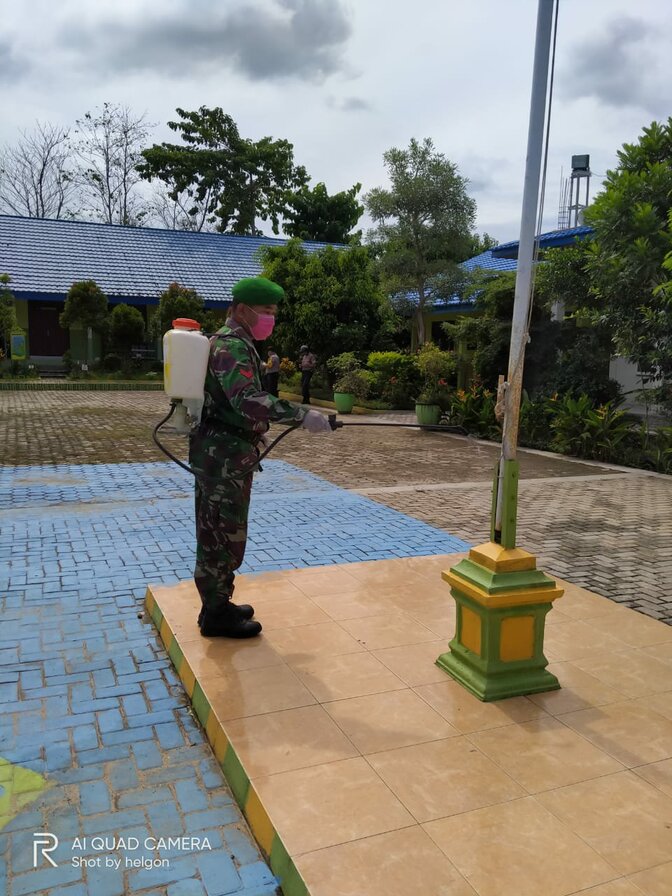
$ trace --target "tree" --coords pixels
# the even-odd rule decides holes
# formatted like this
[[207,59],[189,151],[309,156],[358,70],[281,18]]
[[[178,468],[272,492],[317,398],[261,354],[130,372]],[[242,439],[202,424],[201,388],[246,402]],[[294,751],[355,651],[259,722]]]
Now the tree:
[[150,202],[150,206],[153,220],[166,229],[199,232],[216,230],[215,225],[209,219],[207,208],[207,201],[200,202],[192,197],[187,190],[175,194],[165,184],[157,184]]
[[194,229],[200,230],[207,224],[216,224],[218,231],[256,236],[262,232],[257,228],[257,219],[271,221],[274,233],[279,233],[279,220],[286,212],[289,193],[301,189],[308,179],[305,169],[294,164],[294,149],[291,143],[266,137],[256,141],[241,137],[236,122],[219,107],[212,109],[202,106],[195,113],[177,108],[181,121],[168,121],[168,127],[180,134],[183,144],[161,143],[143,151],[138,171],[146,181],[159,180],[169,186],[168,194],[195,223]]
[[145,335],[145,324],[141,311],[126,304],[122,303],[114,306],[109,316],[109,335],[112,345],[127,355],[133,346],[143,342]]
[[59,320],[61,327],[65,328],[81,326],[87,330],[87,361],[92,361],[92,335],[94,331],[100,333],[104,332],[107,321],[107,298],[94,280],[74,282],[68,292],[64,306],[64,310],[60,315]]
[[362,184],[357,184],[348,190],[329,196],[325,184],[320,182],[312,190],[306,185],[288,200],[288,207],[283,224],[283,231],[288,235],[302,239],[344,244],[361,237],[361,231],[350,237],[350,231],[354,228],[365,209],[355,200]]
[[[444,323],[442,328],[456,346],[462,342],[472,354],[471,360],[474,372],[487,388],[496,388],[499,375],[507,372],[515,288],[515,273],[509,272],[494,274],[478,270],[471,275],[463,294],[465,298],[473,298],[475,302],[474,314],[461,318],[454,323]],[[547,380],[555,362],[555,350],[559,332],[559,324],[551,321],[548,309],[538,302],[533,305],[530,327],[531,342],[527,350],[524,374],[526,390],[533,392],[539,389]]]
[[664,123],[654,122],[644,129],[637,143],[624,145],[618,153],[619,166],[607,173],[604,188],[586,212],[586,222],[594,227],[594,238],[588,246],[586,267],[590,278],[590,296],[586,306],[593,319],[606,325],[611,332],[618,352],[636,364],[646,380],[661,380],[664,392],[672,388],[672,216],[672,117]]
[[159,301],[159,311],[152,321],[152,332],[157,339],[172,328],[172,320],[179,318],[195,319],[202,324],[204,306],[202,297],[193,289],[184,286],[174,281],[161,295]]
[[390,149],[383,156],[391,183],[391,189],[375,188],[363,197],[369,213],[378,226],[369,237],[378,256],[386,288],[392,294],[414,292],[418,294],[415,315],[419,343],[425,342],[423,312],[434,296],[433,278],[437,275],[449,276],[459,262],[469,256],[475,213],[475,203],[466,193],[467,180],[458,174],[457,166],[435,150],[431,139],[426,139],[421,143],[412,138],[408,150]]
[[0,206],[3,212],[29,217],[58,219],[72,216],[76,187],[73,172],[72,152],[68,129],[38,122],[32,132],[22,131],[20,141],[14,146],[5,146],[0,154]]
[[470,238],[467,257],[472,258],[485,252],[497,246],[498,245],[498,241],[486,232],[481,235],[477,233],[473,233]]
[[[3,343],[2,348],[5,355],[9,355],[8,348],[10,343],[12,331],[16,328],[17,324],[15,305],[15,299],[8,287],[11,279],[7,273],[0,274],[0,339]],[[2,357],[2,353],[0,353],[0,360]]]
[[279,306],[278,321],[273,336],[274,347],[287,356],[295,358],[302,343],[308,344],[323,363],[330,357],[347,351],[360,352],[379,347],[388,327],[391,315],[388,305],[380,289],[370,255],[365,247],[338,249],[330,246],[309,253],[298,239],[292,239],[286,246],[266,247],[262,250],[263,275],[284,287],[285,295]]
[[82,119],[77,120],[80,136],[77,146],[77,151],[80,161],[79,179],[83,193],[89,204],[88,211],[97,219],[110,224],[139,225],[148,213],[147,204],[139,194],[138,185],[141,179],[136,167],[141,160],[140,151],[152,127],[145,121],[146,115],[134,116],[128,107],[104,102],[102,109],[95,113],[87,112]]

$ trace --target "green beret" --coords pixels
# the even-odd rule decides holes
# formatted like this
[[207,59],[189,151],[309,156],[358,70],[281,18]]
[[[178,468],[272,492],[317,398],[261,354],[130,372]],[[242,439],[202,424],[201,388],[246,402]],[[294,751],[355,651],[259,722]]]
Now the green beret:
[[238,281],[232,288],[232,294],[235,301],[251,306],[258,305],[269,305],[278,304],[285,294],[282,286],[262,277],[248,277]]

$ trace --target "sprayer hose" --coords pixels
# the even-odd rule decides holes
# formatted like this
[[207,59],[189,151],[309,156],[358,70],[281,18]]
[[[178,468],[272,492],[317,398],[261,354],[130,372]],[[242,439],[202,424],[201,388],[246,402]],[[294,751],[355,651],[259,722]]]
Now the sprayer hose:
[[[199,470],[193,468],[179,459],[168,450],[158,439],[158,432],[168,421],[172,416],[176,408],[176,402],[172,401],[169,413],[157,424],[153,431],[153,440],[159,449],[172,461],[195,477],[213,482],[229,481],[242,478],[260,468],[261,461],[274,449],[277,444],[291,432],[299,428],[300,424],[290,425],[274,439],[258,457],[256,461],[238,472],[216,477],[210,476]],[[445,432],[470,436],[469,432],[462,426],[414,424],[406,423],[359,422],[346,424],[342,421],[336,421],[336,414],[330,414],[329,418],[332,429],[356,427],[377,427],[410,428],[436,432]]]

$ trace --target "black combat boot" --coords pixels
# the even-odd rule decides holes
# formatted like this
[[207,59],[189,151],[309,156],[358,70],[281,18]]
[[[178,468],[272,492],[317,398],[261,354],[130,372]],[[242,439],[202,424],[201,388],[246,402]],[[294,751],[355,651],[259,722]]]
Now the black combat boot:
[[[230,601],[227,603],[239,616],[244,621],[250,620],[254,615],[254,608],[248,604],[243,604],[237,605]],[[198,617],[197,623],[200,628],[204,613],[204,609],[202,608]]]
[[199,625],[201,634],[205,637],[226,637],[242,639],[257,636],[263,629],[259,622],[243,618],[240,614],[240,608],[228,603],[216,611],[203,608],[199,617]]
[[230,606],[235,609],[235,610],[243,621],[251,620],[254,615],[254,609],[251,605],[247,604],[241,604],[237,605],[230,602]]

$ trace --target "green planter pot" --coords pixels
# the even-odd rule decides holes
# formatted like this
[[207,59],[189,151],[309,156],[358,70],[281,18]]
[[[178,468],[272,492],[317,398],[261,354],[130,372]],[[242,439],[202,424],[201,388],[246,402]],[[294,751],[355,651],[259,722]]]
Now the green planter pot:
[[334,404],[335,402],[337,412],[341,414],[351,414],[355,401],[355,395],[350,393],[346,393],[334,392]]
[[416,403],[415,407],[417,422],[423,425],[438,425],[441,415],[441,409],[439,405],[431,404]]

